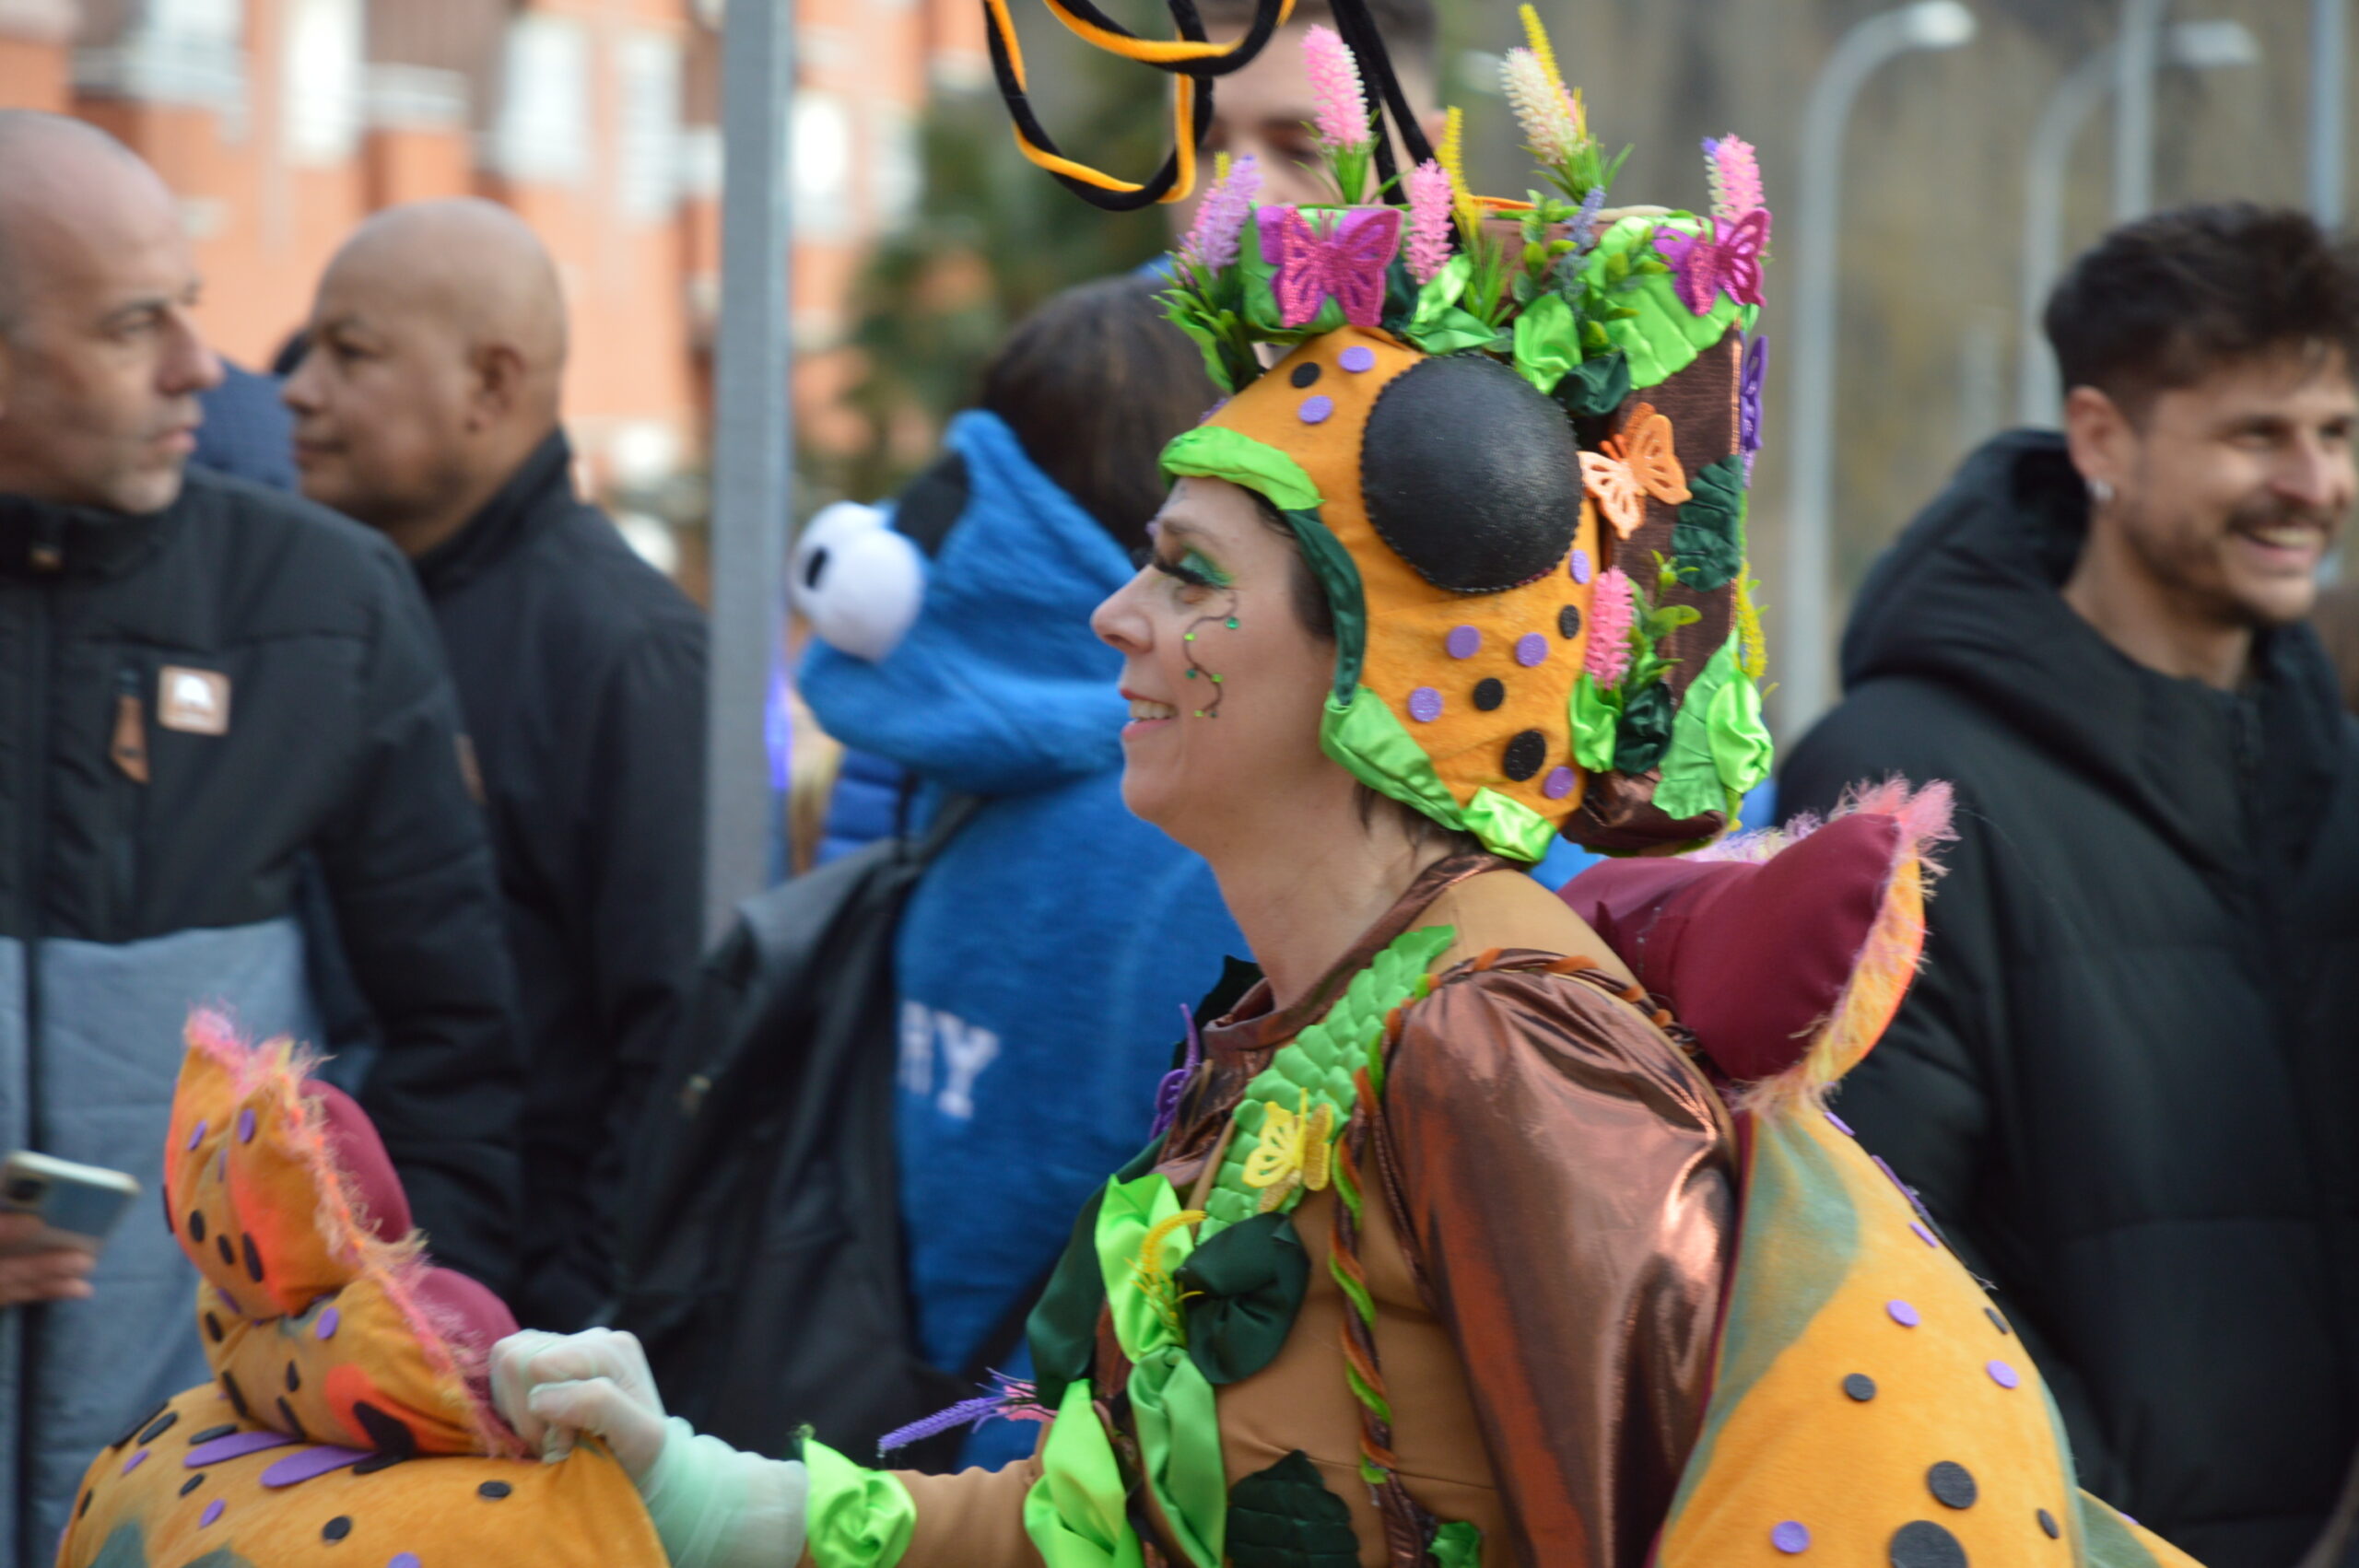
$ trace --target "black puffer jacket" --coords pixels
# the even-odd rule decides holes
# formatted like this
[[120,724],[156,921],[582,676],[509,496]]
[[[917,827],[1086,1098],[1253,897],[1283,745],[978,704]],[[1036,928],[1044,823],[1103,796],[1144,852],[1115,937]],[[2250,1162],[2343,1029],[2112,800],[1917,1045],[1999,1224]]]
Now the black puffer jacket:
[[2086,493],[2054,435],[2018,431],[1985,447],[1881,560],[1863,588],[1842,649],[1848,697],[1801,745],[1784,769],[1781,807],[1824,811],[1849,783],[1895,774],[1957,786],[1960,837],[1931,907],[1925,971],[1884,1044],[1847,1081],[1839,1109],[1922,1195],[1978,1271],[1995,1281],[2058,1395],[2085,1484],[2215,1568],[2283,1568],[2301,1557],[2331,1505],[2359,1432],[2359,732],[2339,708],[2330,670],[2306,627],[2262,637],[2247,689],[2232,695],[2146,670],[2110,647],[2060,596],[2085,529]]

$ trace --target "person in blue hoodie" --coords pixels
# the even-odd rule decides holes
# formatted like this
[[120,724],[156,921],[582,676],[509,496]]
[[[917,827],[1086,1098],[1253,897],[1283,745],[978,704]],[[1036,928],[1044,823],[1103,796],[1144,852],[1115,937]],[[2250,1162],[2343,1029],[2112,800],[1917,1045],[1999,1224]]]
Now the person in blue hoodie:
[[[1121,277],[1068,289],[1018,325],[984,373],[981,406],[956,416],[942,455],[886,515],[838,516],[808,531],[797,555],[796,589],[817,633],[799,673],[800,693],[822,726],[852,751],[898,766],[916,784],[908,820],[920,830],[945,798],[966,795],[981,802],[920,881],[897,935],[899,1017],[898,1158],[910,1286],[922,1355],[936,1365],[1029,1375],[1014,1328],[1063,1248],[1077,1207],[1136,1147],[1185,1024],[1180,1005],[1222,978],[1224,955],[1246,951],[1203,861],[1123,807],[1120,655],[1090,631],[1089,612],[1128,579],[1163,490],[1156,453],[1217,399],[1191,343],[1161,317],[1154,282]],[[962,1463],[994,1466],[1032,1451],[1034,1427],[992,1421],[971,1434]],[[1029,1173],[1020,1190],[1002,1179],[1015,1167]]]

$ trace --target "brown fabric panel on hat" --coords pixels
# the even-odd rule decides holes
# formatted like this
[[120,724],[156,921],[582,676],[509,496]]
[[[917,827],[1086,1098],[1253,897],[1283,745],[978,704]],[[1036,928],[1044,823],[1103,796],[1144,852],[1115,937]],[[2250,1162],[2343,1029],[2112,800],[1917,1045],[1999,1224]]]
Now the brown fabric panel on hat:
[[[1733,327],[1719,342],[1701,354],[1692,364],[1655,386],[1635,392],[1621,412],[1625,417],[1640,403],[1649,404],[1672,421],[1674,451],[1691,486],[1703,469],[1738,451],[1738,398],[1743,350],[1743,332]],[[1654,557],[1672,558],[1672,534],[1679,508],[1648,497],[1644,524],[1615,549],[1616,564],[1658,604],[1683,604],[1696,608],[1703,619],[1672,633],[1663,643],[1663,656],[1676,661],[1665,678],[1675,696],[1682,695],[1731,631],[1734,595],[1729,587],[1700,593],[1683,586],[1660,593],[1655,579]]]

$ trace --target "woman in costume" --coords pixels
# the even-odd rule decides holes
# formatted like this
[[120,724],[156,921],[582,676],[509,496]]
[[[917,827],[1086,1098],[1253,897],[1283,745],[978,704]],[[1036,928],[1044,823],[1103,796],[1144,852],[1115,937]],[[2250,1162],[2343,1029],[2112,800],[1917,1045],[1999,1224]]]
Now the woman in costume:
[[[1043,1422],[1037,1453],[999,1471],[932,1476],[868,1468],[814,1441],[778,1460],[737,1453],[667,1420],[628,1336],[517,1336],[493,1354],[496,1398],[526,1443],[556,1455],[588,1435],[636,1480],[674,1568],[843,1568],[1597,1564],[1770,1562],[1799,1555],[1903,1568],[2172,1561],[2167,1550],[2078,1495],[2035,1373],[1939,1239],[1818,1102],[1872,1041],[1907,982],[1938,800],[1895,792],[1789,847],[1602,867],[1557,899],[1523,874],[1556,832],[1613,850],[1694,846],[1715,836],[1769,760],[1754,684],[1760,642],[1743,583],[1743,498],[1760,360],[1747,344],[1769,218],[1743,144],[1712,145],[1713,212],[1601,211],[1610,172],[1536,34],[1507,81],[1560,199],[1475,206],[1443,160],[1420,159],[1397,187],[1344,42],[1315,35],[1334,207],[1257,207],[1230,170],[1180,257],[1172,309],[1234,395],[1163,455],[1171,487],[1145,567],[1093,619],[1124,660],[1126,801],[1209,862],[1265,977],[1198,1042],[1143,1150],[1089,1201],[1028,1329],[1038,1385],[1004,1390],[994,1411]],[[1000,16],[992,40],[1004,87],[1021,106],[1021,64]],[[1183,39],[1136,51],[1165,64],[1226,57]],[[1073,181],[1079,174],[1020,116],[1027,146]],[[1340,4],[1338,20],[1370,59],[1365,11]],[[1123,38],[1082,6],[1076,30]],[[1657,999],[1710,1021],[1691,1035]]]

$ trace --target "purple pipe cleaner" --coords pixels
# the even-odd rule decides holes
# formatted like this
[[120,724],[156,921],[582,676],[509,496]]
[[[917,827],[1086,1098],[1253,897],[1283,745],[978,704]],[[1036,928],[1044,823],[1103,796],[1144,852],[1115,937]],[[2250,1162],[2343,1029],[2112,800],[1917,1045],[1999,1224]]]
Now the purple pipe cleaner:
[[1203,1045],[1199,1029],[1190,1006],[1182,1002],[1180,1006],[1189,1048],[1182,1066],[1167,1074],[1161,1082],[1156,1097],[1156,1117],[1150,1133],[1150,1140],[1163,1136],[1176,1119],[1181,1097],[1189,1082],[1203,1059]]
[[991,1374],[994,1386],[992,1392],[959,1402],[941,1411],[886,1433],[879,1441],[879,1457],[935,1435],[995,1418],[1042,1422],[1051,1420],[1054,1413],[1039,1402],[1034,1385],[994,1371]]

